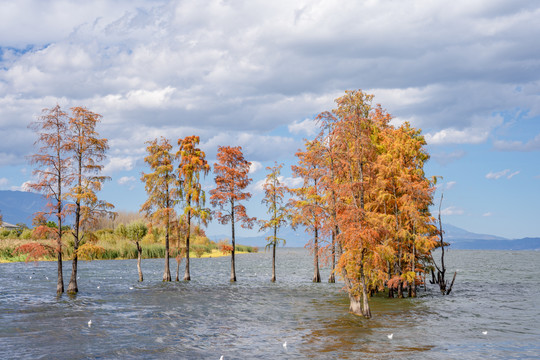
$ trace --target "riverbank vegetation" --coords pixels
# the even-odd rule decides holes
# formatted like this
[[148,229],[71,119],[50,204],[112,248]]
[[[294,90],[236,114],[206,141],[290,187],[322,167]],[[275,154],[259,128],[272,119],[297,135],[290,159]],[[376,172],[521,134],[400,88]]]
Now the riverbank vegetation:
[[[39,230],[26,228],[18,230],[8,230],[0,229],[0,262],[35,261],[52,261],[57,259],[55,238],[45,235],[38,237],[34,236],[44,229]],[[97,230],[88,235],[86,241],[81,244],[77,251],[79,260],[104,260],[137,259],[138,255],[137,245],[123,232],[126,227],[121,223],[116,229],[108,228]],[[192,253],[198,258],[207,257],[228,256],[229,252],[227,247],[229,243],[227,239],[217,242],[211,241],[201,230],[195,230],[196,235],[192,235],[190,247]],[[159,229],[152,229],[152,231],[143,237],[140,242],[142,259],[165,257],[165,248],[163,231]],[[74,253],[74,241],[70,235],[63,236],[62,253],[62,259],[72,260]],[[236,253],[249,253],[258,252],[258,248],[245,245],[236,245]],[[184,251],[183,243],[177,247],[178,242],[174,241],[174,247],[170,250],[171,257],[176,257]],[[36,256],[31,253],[37,249]],[[43,249],[39,249],[40,245]]]

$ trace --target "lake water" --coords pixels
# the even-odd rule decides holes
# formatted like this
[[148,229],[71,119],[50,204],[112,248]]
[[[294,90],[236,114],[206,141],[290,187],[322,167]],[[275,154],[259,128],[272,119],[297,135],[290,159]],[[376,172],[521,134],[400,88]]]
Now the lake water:
[[[136,260],[80,262],[79,294],[74,298],[64,295],[56,297],[56,262],[0,264],[0,354],[2,358],[37,359],[41,358],[72,359],[94,358],[107,359],[218,359],[223,355],[224,359],[419,359],[527,359],[540,358],[540,252],[484,251],[453,250],[447,257],[448,271],[459,270],[452,295],[442,297],[435,286],[429,284],[427,292],[420,290],[417,299],[371,298],[373,318],[368,320],[348,313],[348,299],[340,284],[312,283],[312,258],[306,250],[282,248],[277,253],[277,283],[270,283],[271,256],[270,252],[237,256],[237,283],[229,284],[230,258],[192,259],[192,282],[162,283],[163,259],[142,260],[145,282],[137,283]],[[70,262],[64,262],[65,279],[69,280]],[[323,279],[328,279],[328,269],[322,270]],[[175,262],[171,260],[171,268],[175,270]],[[386,336],[394,333],[392,341]]]

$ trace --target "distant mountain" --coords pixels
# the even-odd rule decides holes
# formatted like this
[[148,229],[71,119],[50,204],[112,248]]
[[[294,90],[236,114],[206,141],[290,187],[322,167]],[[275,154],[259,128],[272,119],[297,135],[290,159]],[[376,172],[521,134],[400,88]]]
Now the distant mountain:
[[474,240],[509,240],[502,237],[491,235],[473,233],[458,227],[454,226],[450,224],[443,224],[443,229],[444,233],[443,237],[445,241],[450,243],[467,241]]
[[0,210],[3,216],[4,221],[12,224],[23,223],[27,225],[31,225],[34,214],[36,212],[44,210],[47,203],[46,199],[42,195],[30,192],[0,190]]

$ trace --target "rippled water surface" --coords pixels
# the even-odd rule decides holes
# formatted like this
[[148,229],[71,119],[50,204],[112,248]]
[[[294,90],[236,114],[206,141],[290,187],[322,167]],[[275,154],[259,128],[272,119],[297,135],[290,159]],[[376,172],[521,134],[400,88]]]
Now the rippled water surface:
[[[435,287],[428,285],[427,291],[420,290],[417,299],[387,299],[379,296],[371,299],[373,319],[367,320],[348,313],[348,297],[341,290],[342,284],[312,283],[312,259],[305,249],[285,249],[278,250],[277,283],[270,283],[271,253],[237,255],[237,283],[229,284],[230,258],[192,259],[192,282],[161,282],[164,261],[160,259],[143,260],[144,283],[137,283],[136,260],[79,262],[79,293],[74,299],[66,295],[56,298],[56,262],[0,264],[0,353],[3,358],[47,358],[66,359],[99,358],[144,359],[153,358],[176,359],[234,359],[269,358],[416,359],[540,358],[540,252],[473,251],[461,250],[450,251],[447,261],[450,271],[459,270],[451,296],[441,296]],[[69,280],[70,262],[64,262],[65,279]],[[322,276],[327,280],[329,273],[323,269]],[[171,261],[171,269],[175,270],[175,262]],[[392,341],[386,336],[394,333]]]

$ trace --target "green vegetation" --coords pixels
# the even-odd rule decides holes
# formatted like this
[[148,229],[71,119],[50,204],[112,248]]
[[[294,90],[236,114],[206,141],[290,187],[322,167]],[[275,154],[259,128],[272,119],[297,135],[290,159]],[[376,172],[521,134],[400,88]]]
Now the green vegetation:
[[[81,260],[137,259],[137,245],[126,236],[126,226],[120,225],[115,229],[102,229],[85,234],[83,241],[78,253]],[[27,254],[15,252],[17,248],[26,244],[39,244],[49,247],[56,248],[56,240],[52,238],[52,233],[41,230],[25,229],[21,231],[0,229],[0,262],[16,262],[27,261]],[[143,237],[141,242],[142,252],[142,258],[165,258],[164,232],[159,229],[154,228]],[[190,250],[198,257],[215,257],[224,255],[219,251],[218,244],[201,235],[192,235]],[[63,235],[62,254],[64,259],[73,259],[74,243],[72,234],[68,233]],[[182,242],[172,241],[170,256],[175,257],[183,250]],[[243,253],[250,253],[258,251],[257,247],[242,245],[236,245],[236,252]],[[45,261],[56,261],[56,255],[54,254],[41,256],[38,260]]]

